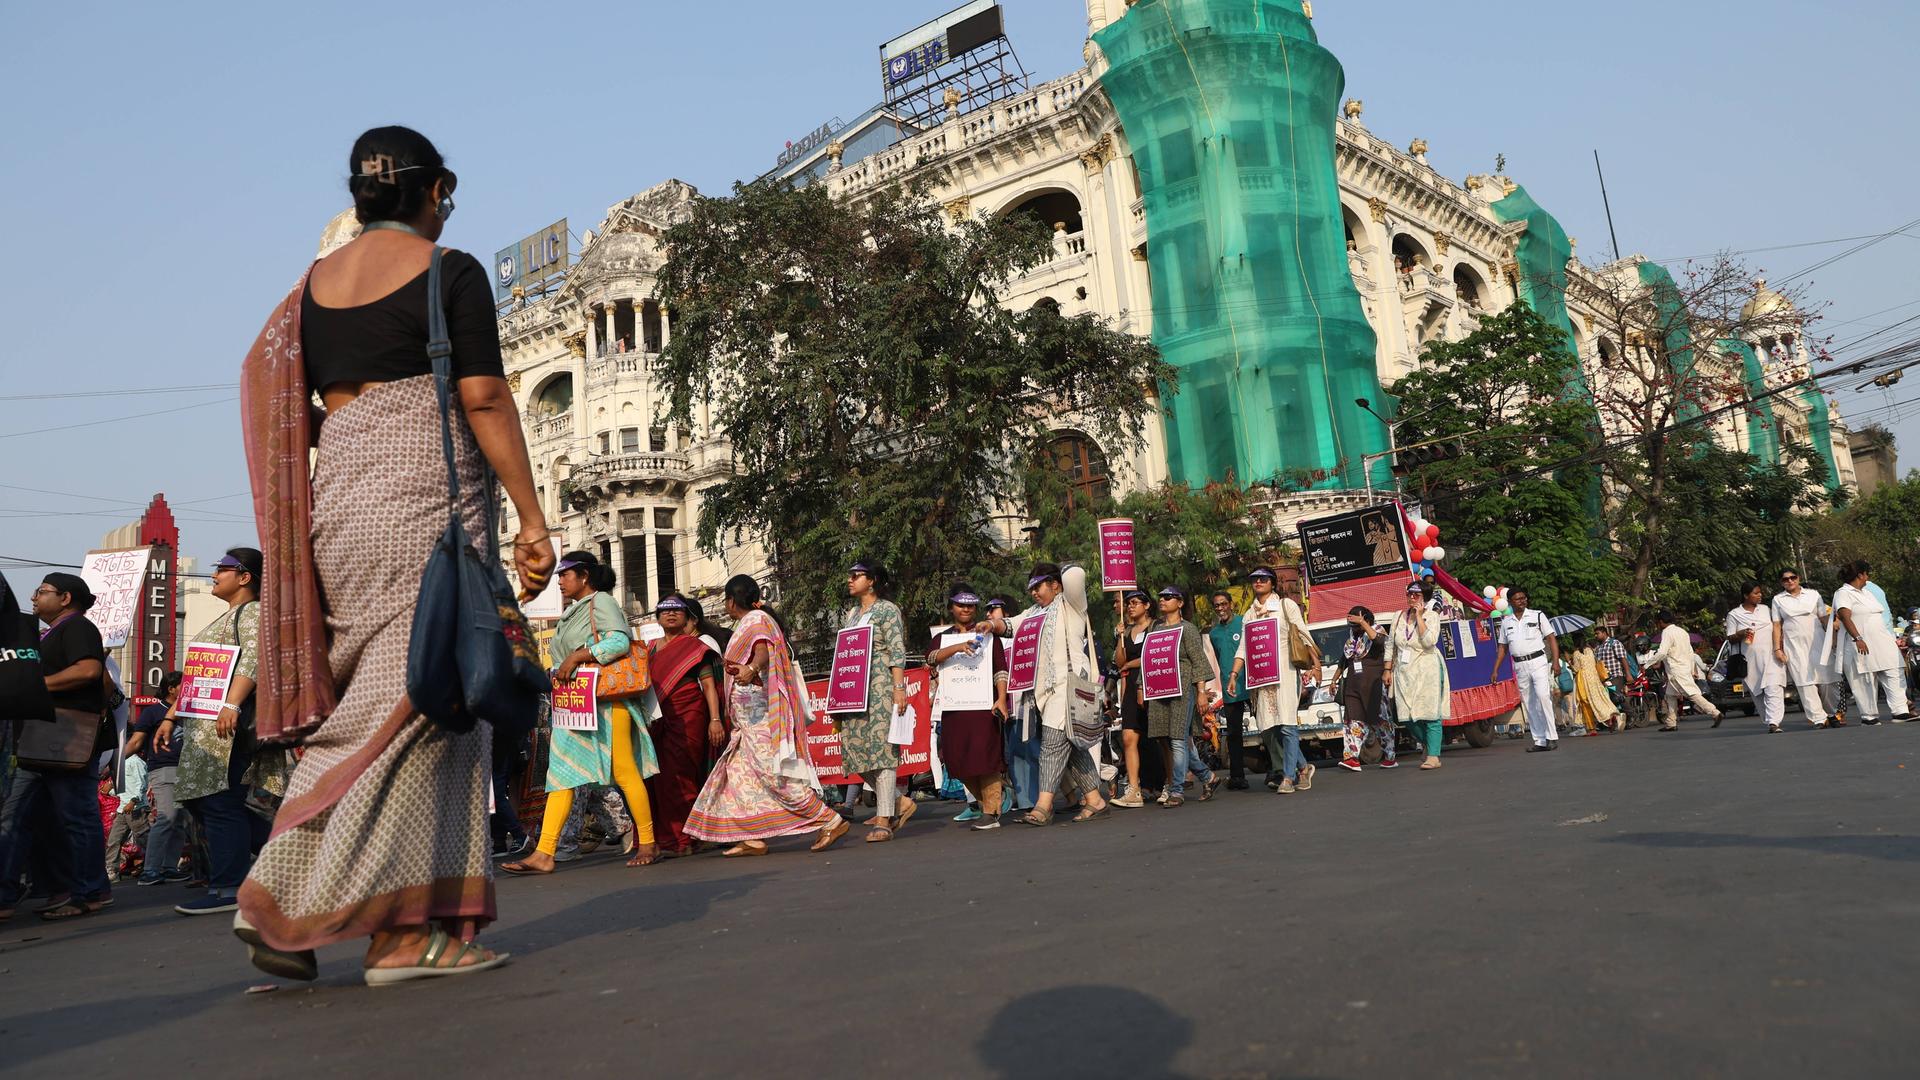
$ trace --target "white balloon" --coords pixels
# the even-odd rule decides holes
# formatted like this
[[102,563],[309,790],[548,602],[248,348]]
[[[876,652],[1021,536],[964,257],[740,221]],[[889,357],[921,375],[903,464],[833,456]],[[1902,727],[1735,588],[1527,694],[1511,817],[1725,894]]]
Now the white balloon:
[[1436,546],[1427,549],[1429,559],[1435,561],[1445,560],[1446,556],[1445,548],[1441,546]]
[[1491,600],[1498,595],[1498,590],[1493,585],[1483,587],[1482,594],[1485,599]]

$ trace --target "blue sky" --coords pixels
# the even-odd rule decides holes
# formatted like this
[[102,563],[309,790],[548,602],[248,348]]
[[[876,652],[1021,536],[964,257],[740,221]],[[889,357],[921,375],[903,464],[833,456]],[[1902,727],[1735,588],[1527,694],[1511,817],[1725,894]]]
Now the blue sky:
[[[343,180],[350,141],[370,125],[405,122],[433,137],[463,181],[446,242],[485,255],[564,215],[578,234],[620,198],[674,176],[711,193],[768,169],[782,146],[836,115],[850,119],[879,97],[877,45],[949,5],[839,0],[830,3],[365,5],[109,4],[13,5],[9,11],[0,189],[13,257],[0,261],[0,299],[8,333],[0,360],[0,554],[71,563],[160,490],[181,510],[186,552],[203,558],[253,537],[233,390],[22,401],[28,395],[228,384],[267,311],[299,275],[325,222],[347,204]],[[1607,244],[1591,151],[1602,152],[1622,250],[1667,259],[1726,248],[1758,249],[1882,233],[1916,217],[1915,96],[1906,53],[1920,26],[1911,7],[1861,3],[1622,3],[1492,8],[1357,0],[1319,0],[1315,22],[1376,134],[1400,144],[1425,137],[1434,167],[1454,178],[1491,169],[1495,154],[1594,256]],[[1920,313],[1920,239],[1900,234],[1812,276],[1813,296],[1827,304],[1819,333],[1846,342]],[[1079,65],[1085,8],[1076,0],[1003,0],[1014,47],[1037,82]],[[1839,396],[1854,423],[1892,417],[1910,463],[1920,463],[1920,412],[1920,374],[1886,392]],[[1755,252],[1752,265],[1779,279],[1850,244]],[[103,420],[116,422],[36,435],[38,429]]]

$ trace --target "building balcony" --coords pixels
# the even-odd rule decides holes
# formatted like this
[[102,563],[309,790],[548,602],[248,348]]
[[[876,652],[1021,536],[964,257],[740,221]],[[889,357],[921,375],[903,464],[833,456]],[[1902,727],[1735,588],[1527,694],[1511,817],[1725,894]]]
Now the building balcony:
[[574,429],[573,416],[570,411],[532,420],[530,425],[535,442],[571,437]]
[[631,382],[644,379],[654,354],[637,352],[609,353],[599,358],[589,360],[587,365],[586,382],[589,392],[624,382]]
[[594,455],[575,468],[570,479],[574,488],[579,491],[604,493],[621,486],[637,486],[651,490],[659,490],[671,485],[685,484],[691,473],[688,453],[671,451],[650,451]]

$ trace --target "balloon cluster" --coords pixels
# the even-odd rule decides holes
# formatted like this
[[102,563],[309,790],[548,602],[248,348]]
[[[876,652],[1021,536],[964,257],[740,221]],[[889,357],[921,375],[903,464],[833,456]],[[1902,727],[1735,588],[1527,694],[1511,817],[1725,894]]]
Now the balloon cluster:
[[1482,595],[1492,606],[1493,610],[1491,614],[1495,617],[1506,617],[1512,614],[1508,587],[1504,586],[1499,587],[1488,585],[1483,588]]
[[1411,540],[1410,548],[1414,558],[1414,574],[1426,577],[1433,576],[1435,568],[1433,564],[1446,558],[1446,550],[1439,545],[1440,527],[1420,517],[1408,517],[1408,530]]

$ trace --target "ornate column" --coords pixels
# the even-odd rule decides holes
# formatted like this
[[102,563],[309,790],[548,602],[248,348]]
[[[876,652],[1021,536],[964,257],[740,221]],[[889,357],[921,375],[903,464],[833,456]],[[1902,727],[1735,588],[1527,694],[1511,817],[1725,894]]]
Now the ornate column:
[[663,301],[656,300],[660,326],[660,340],[662,351],[670,339],[669,317],[667,307]]
[[621,523],[621,511],[616,501],[611,512],[613,527],[612,552],[616,577],[615,598],[624,613],[627,609],[627,601],[631,593],[631,583],[627,581],[625,570],[627,564],[626,553],[627,538]]
[[654,594],[658,582],[657,557],[657,547],[654,538],[652,515],[654,511],[651,505],[644,510],[646,531],[642,535],[641,540],[644,544],[645,580],[645,591],[642,595],[646,597],[649,605],[657,605],[660,598]]

